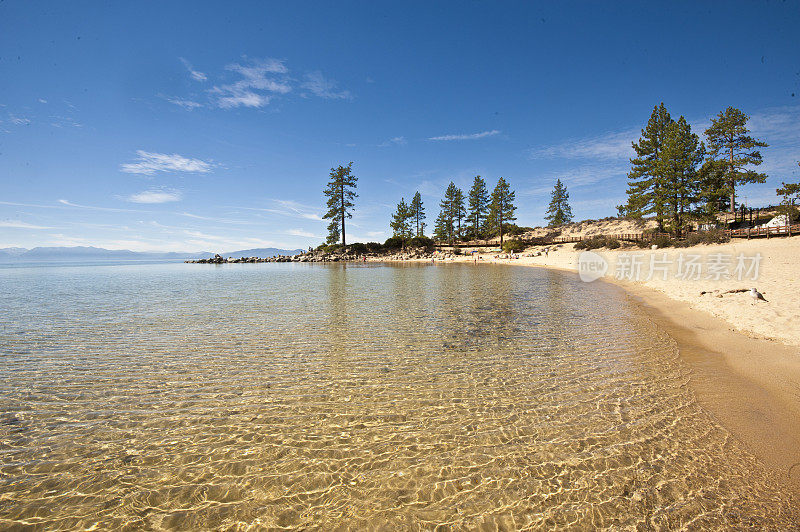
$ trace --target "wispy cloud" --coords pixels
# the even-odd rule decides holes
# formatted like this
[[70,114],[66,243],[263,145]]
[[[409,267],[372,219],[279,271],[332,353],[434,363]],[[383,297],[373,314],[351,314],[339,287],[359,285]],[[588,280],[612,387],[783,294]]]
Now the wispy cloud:
[[634,155],[631,143],[639,138],[640,131],[631,129],[618,132],[610,132],[599,136],[577,139],[573,139],[553,145],[540,148],[533,148],[528,152],[531,159],[546,159],[553,158],[576,159],[588,158],[595,159],[627,159]]
[[184,109],[191,110],[198,108],[203,107],[203,104],[192,100],[176,97],[166,97],[165,99],[169,102],[184,108]]
[[17,125],[29,125],[31,122],[31,120],[27,118],[10,115],[9,120],[12,124]]
[[323,220],[316,208],[291,200],[284,200],[274,199],[269,201],[273,204],[273,208],[254,208],[242,207],[242,209],[260,211],[292,217],[319,221]]
[[127,200],[134,203],[149,204],[158,204],[172,202],[176,202],[181,200],[181,194],[179,191],[155,190],[148,190],[129,196]]
[[435,141],[442,141],[465,140],[473,140],[493,136],[500,134],[500,130],[490,130],[477,133],[469,134],[451,134],[432,137],[428,138],[428,140]]
[[387,147],[395,145],[406,145],[408,140],[403,136],[397,136],[399,137],[394,137],[386,141],[385,141],[378,145],[380,147]]
[[231,64],[226,66],[226,70],[239,74],[243,78],[233,83],[213,87],[210,92],[216,96],[216,104],[221,108],[225,109],[243,106],[257,108],[267,105],[270,101],[272,94],[286,94],[292,90],[287,76],[288,70],[281,60],[266,58]]
[[58,203],[67,207],[79,208],[84,209],[100,211],[115,212],[150,212],[136,209],[128,209],[105,207],[86,205],[74,203],[69,201],[65,199],[59,199]]
[[39,103],[46,104],[48,103],[46,99],[40,98],[38,100]]
[[313,220],[321,221],[322,218],[315,208],[290,200],[273,200],[279,205],[302,218]]
[[180,60],[183,64],[185,68],[189,71],[191,77],[196,81],[207,81],[207,76],[202,72],[195,70],[189,62],[185,59],[181,57]]
[[52,227],[41,226],[28,223],[16,220],[0,220],[0,227],[5,228],[30,229],[52,229]]
[[305,74],[305,81],[301,84],[301,88],[306,89],[316,96],[327,99],[348,99],[352,96],[348,90],[337,91],[337,82],[331,79],[325,78],[319,70]]
[[128,173],[146,175],[153,175],[157,172],[172,172],[205,173],[209,172],[212,168],[212,164],[201,159],[189,158],[176,154],[167,154],[148,152],[141,150],[137,150],[137,160],[132,163],[126,163],[120,166],[121,171]]
[[322,238],[310,232],[299,229],[291,229],[287,231],[287,234],[294,236],[296,236],[308,238]]

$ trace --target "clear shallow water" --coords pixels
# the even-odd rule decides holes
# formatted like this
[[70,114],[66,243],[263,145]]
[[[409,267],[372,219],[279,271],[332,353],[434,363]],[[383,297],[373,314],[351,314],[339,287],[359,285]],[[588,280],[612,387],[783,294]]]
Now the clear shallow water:
[[534,268],[459,265],[407,267],[279,264],[191,265],[171,264],[91,267],[0,268],[0,527],[83,528],[334,528],[507,528],[792,528],[800,521],[796,499],[695,403],[673,343],[632,306],[616,288]]

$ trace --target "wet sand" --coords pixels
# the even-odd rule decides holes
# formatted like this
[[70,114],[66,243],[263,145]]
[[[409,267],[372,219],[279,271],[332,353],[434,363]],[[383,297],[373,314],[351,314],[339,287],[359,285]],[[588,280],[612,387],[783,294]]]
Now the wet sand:
[[800,382],[800,349],[765,339],[751,338],[735,330],[725,321],[692,309],[685,303],[671,299],[663,294],[642,286],[628,285],[624,287],[643,308],[657,325],[664,329],[677,343],[681,357],[692,369],[691,387],[701,405],[752,452],[768,466],[778,471],[780,475],[795,491],[800,492]]

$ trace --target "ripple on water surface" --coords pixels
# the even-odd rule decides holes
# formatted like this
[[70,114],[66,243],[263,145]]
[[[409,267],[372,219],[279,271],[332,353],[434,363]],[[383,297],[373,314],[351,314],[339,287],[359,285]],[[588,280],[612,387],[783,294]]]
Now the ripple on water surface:
[[636,310],[616,288],[544,270],[464,265],[392,267],[381,266],[264,264],[211,266],[185,265],[0,269],[5,295],[0,332],[0,527],[79,528],[83,527],[176,528],[280,527],[425,528],[446,525],[456,528],[781,528],[798,526],[797,499],[700,408],[687,388],[688,374],[677,358],[674,343]]

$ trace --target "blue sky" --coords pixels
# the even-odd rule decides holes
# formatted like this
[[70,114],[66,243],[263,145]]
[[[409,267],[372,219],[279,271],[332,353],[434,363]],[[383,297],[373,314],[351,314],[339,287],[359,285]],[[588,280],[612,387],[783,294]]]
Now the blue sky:
[[684,115],[699,133],[726,106],[737,106],[752,116],[751,130],[772,146],[764,151],[767,185],[742,188],[741,196],[754,205],[774,202],[774,190],[781,180],[798,181],[800,152],[800,2],[363,2],[27,2],[10,0],[0,3],[0,247],[91,245],[115,249],[217,251],[266,246],[301,247],[320,244],[325,235],[323,190],[330,167],[353,160],[360,193],[348,237],[363,241],[387,239],[389,215],[400,198],[421,190],[431,226],[442,194],[450,179],[466,190],[477,173],[493,185],[500,175],[509,180],[517,193],[519,225],[540,225],[556,177],[566,182],[577,219],[608,217],[623,200],[631,140],[636,140],[654,105],[664,101],[673,116]]

